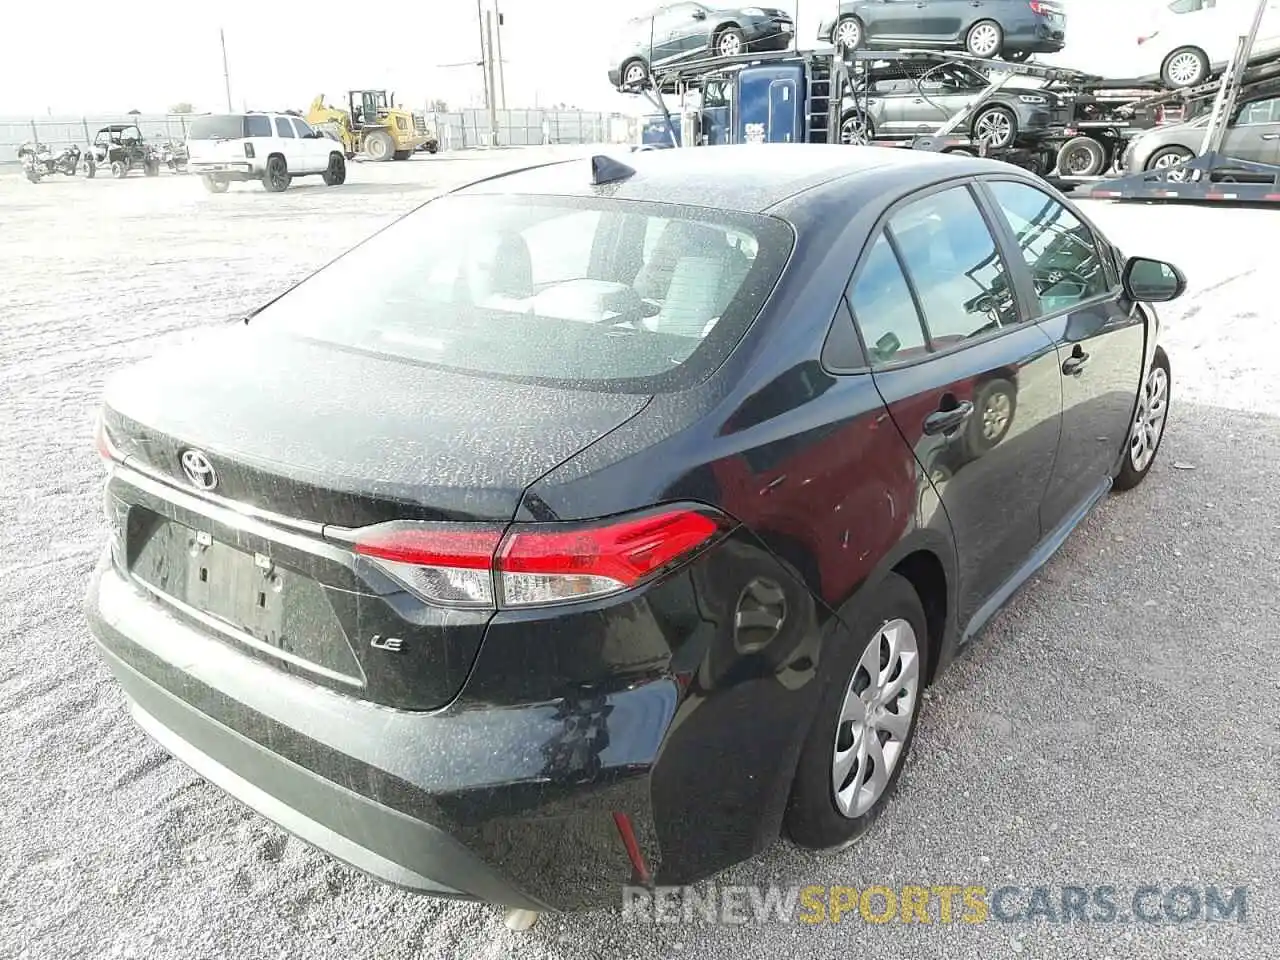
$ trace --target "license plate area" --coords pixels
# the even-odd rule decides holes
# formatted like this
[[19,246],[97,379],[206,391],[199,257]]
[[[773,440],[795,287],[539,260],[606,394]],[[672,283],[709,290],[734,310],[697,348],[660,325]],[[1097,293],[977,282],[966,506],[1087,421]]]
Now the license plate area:
[[325,590],[317,581],[279,564],[267,554],[246,551],[203,530],[198,530],[149,512],[145,523],[134,522],[136,548],[132,550],[131,575],[158,596],[221,628],[222,632],[260,651],[353,683],[363,683],[363,674]]

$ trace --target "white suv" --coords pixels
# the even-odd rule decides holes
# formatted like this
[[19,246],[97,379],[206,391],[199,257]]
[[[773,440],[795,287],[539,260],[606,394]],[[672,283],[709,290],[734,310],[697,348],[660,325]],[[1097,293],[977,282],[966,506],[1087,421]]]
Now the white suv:
[[286,114],[249,112],[241,114],[220,114],[200,116],[192,121],[187,138],[190,171],[202,176],[205,188],[214,193],[225,193],[231,181],[259,180],[270,193],[286,190],[294,176],[320,175],[329,186],[342,184],[346,177],[346,160],[341,143],[313,128],[302,117]]

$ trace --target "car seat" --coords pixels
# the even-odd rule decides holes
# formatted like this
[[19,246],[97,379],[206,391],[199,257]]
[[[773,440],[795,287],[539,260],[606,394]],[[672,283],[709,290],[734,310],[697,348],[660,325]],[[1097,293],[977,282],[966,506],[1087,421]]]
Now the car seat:
[[518,232],[506,232],[499,235],[497,242],[487,249],[472,252],[460,278],[460,299],[495,309],[510,309],[519,302],[532,297],[534,292],[531,255],[527,243]]

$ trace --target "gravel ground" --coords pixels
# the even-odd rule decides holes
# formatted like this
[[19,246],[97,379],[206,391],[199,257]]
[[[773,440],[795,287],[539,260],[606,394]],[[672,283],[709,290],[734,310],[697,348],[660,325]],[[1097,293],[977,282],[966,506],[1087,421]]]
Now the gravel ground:
[[[30,184],[0,175],[1,370],[0,471],[0,712],[0,956],[181,958],[636,957],[848,956],[949,957],[1272,957],[1279,938],[1280,676],[1272,646],[1279,640],[1280,518],[1267,451],[1280,447],[1280,366],[1271,314],[1276,212],[1093,205],[1089,210],[1126,250],[1176,259],[1192,280],[1188,297],[1164,311],[1176,400],[1163,453],[1143,488],[1108,501],[932,691],[902,787],[876,830],[852,851],[822,858],[783,845],[720,879],[732,884],[1113,884],[1122,891],[1143,883],[1248,885],[1248,922],[1186,926],[1009,924],[904,926],[769,924],[734,928],[624,922],[617,912],[543,918],[529,934],[508,934],[497,909],[414,898],[366,879],[282,834],[168,758],[127,719],[122,696],[95,655],[78,606],[99,548],[99,470],[90,440],[90,417],[104,378],[111,370],[233,318],[444,186],[530,157],[527,152],[357,167],[341,191],[303,182],[279,197],[248,186],[214,198],[190,178]],[[1209,249],[1182,252],[1197,237]]]

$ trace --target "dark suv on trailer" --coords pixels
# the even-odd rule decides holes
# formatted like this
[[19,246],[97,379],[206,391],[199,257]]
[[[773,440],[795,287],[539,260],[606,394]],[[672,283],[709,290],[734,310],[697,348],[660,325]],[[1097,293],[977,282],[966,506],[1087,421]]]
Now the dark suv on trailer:
[[889,48],[920,47],[960,49],[983,58],[1001,57],[1013,61],[1026,60],[1032,53],[1054,53],[1065,47],[1066,16],[1057,0],[842,0],[837,17],[821,23],[819,39],[853,48]]
[[645,78],[649,68],[712,55],[730,56],[744,53],[787,49],[794,40],[794,24],[791,14],[778,8],[753,6],[720,8],[693,2],[680,2],[661,7],[647,14],[628,20],[616,47],[609,72],[610,83],[616,87],[633,87]]
[[[844,143],[858,143],[873,139],[907,138],[933,133],[944,123],[962,111],[988,88],[990,81],[982,73],[963,63],[917,64],[909,62],[874,64],[842,113],[841,138]],[[1072,117],[1072,101],[1062,93],[1013,81],[1000,88],[982,105],[959,133],[966,133],[994,148],[1005,148],[1062,129]]]

